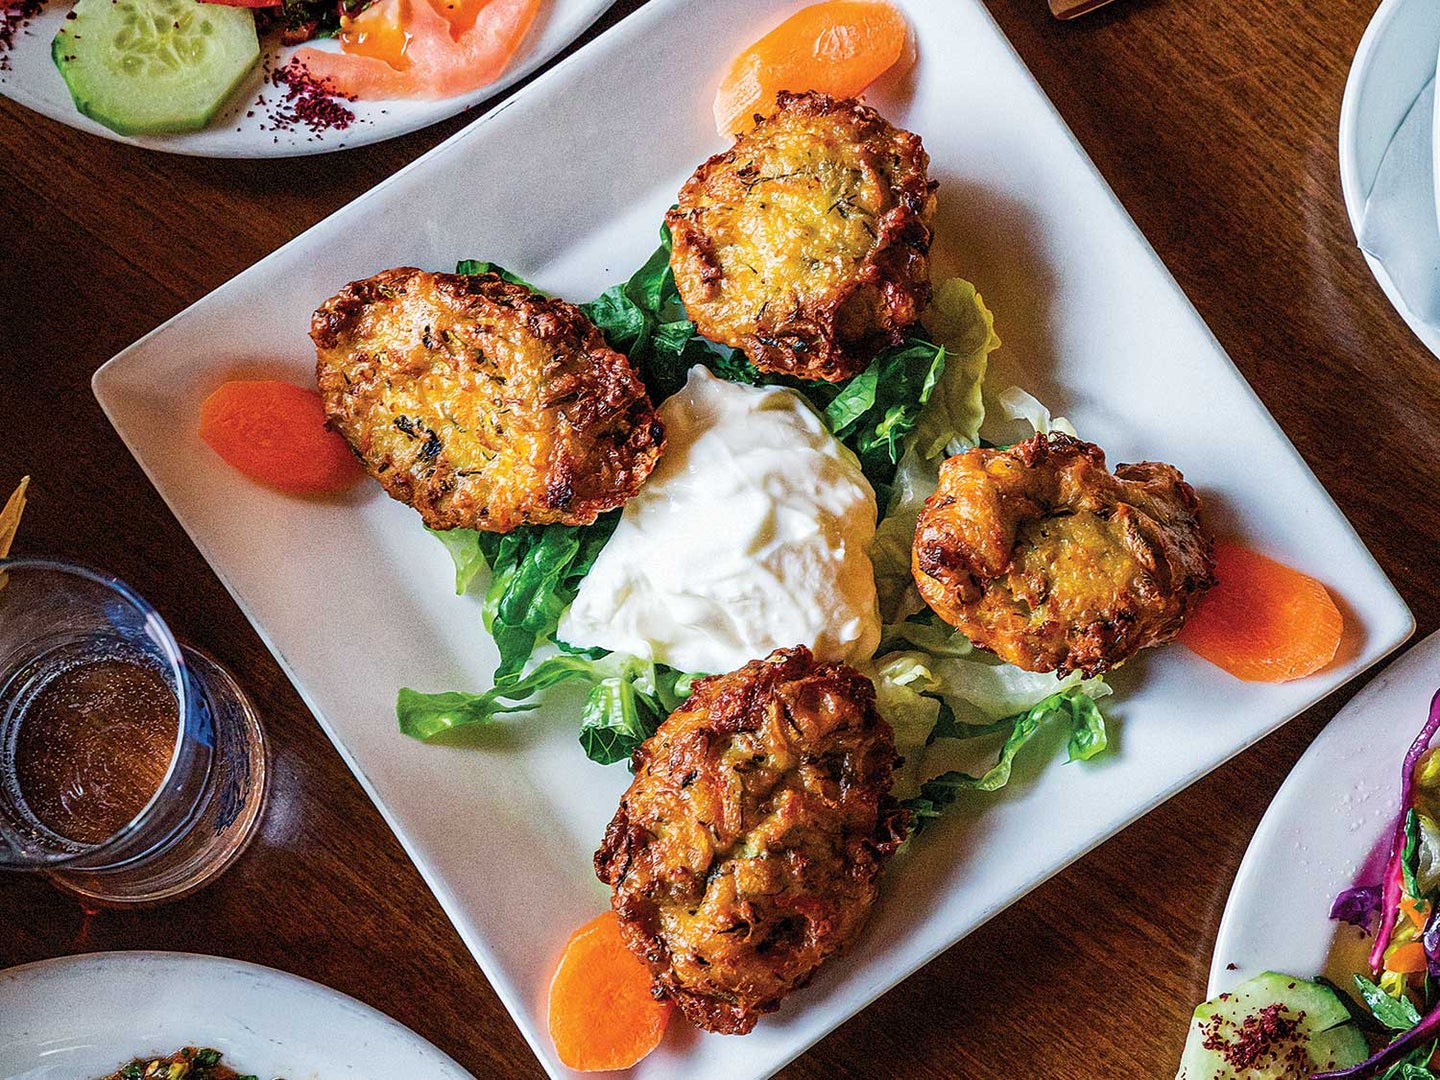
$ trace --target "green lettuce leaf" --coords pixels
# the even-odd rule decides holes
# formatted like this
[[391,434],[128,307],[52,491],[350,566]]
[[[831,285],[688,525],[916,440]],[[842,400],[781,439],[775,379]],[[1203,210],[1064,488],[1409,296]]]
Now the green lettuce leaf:
[[1415,809],[1409,808],[1406,814],[1404,825],[1405,842],[1402,852],[1401,865],[1404,887],[1408,896],[1417,897],[1422,896],[1416,877],[1421,848],[1421,829],[1419,816]]
[[629,759],[637,747],[654,733],[662,721],[688,697],[694,676],[635,657],[626,657],[618,673],[604,678],[591,689],[581,715],[580,742],[590,760],[603,764]]
[[488,566],[488,560],[481,542],[481,533],[475,529],[431,530],[427,526],[426,531],[440,540],[453,560],[455,568],[455,590],[457,595],[464,595],[477,574]]
[[[580,305],[582,311],[601,329],[612,348],[627,355],[643,379],[653,401],[657,404],[683,387],[690,369],[698,363],[714,368],[722,358],[722,350],[702,339],[686,316],[670,266],[672,242],[668,227],[661,225],[659,245],[643,266],[625,282],[612,286],[594,300]],[[744,369],[730,365],[736,372]],[[717,370],[724,378],[732,377]]]
[[978,445],[980,426],[984,417],[982,388],[990,354],[1002,344],[994,328],[994,318],[972,283],[959,278],[950,278],[938,284],[926,316],[928,328],[933,338],[945,347],[947,354],[947,375],[921,415],[913,443],[918,454],[927,461],[941,456],[949,444],[957,441],[970,446]]
[[1074,437],[1078,434],[1068,419],[1062,416],[1052,417],[1048,408],[1032,395],[1017,386],[1010,386],[997,395],[996,402],[1008,419],[1025,421],[1038,434],[1061,433]]
[[[920,783],[919,795],[902,802],[913,812],[916,830],[921,829],[926,822],[940,816],[946,807],[954,803],[962,791],[970,790],[992,792],[1004,787],[1010,780],[1014,761],[1021,749],[1050,721],[1063,721],[1071,727],[1071,760],[1091,757],[1105,748],[1106,743],[1103,721],[1093,699],[1077,688],[1050,695],[1029,709],[999,723],[987,726],[992,730],[1008,727],[1009,732],[994,764],[979,777],[953,770]],[[1085,731],[1083,751],[1076,751],[1077,732]]]
[[1089,760],[1106,749],[1108,741],[1104,718],[1093,698],[1083,692],[1070,696],[1071,718],[1071,734],[1067,746],[1068,761]]
[[398,694],[396,711],[402,733],[425,741],[452,729],[486,724],[506,714],[532,711],[538,707],[538,694],[562,682],[583,680],[591,685],[581,712],[579,739],[588,757],[602,765],[629,758],[638,745],[653,734],[658,725],[688,697],[695,676],[640,658],[610,654],[597,658],[562,653],[545,659],[527,672],[483,693],[446,692],[425,694],[404,687]]
[[485,724],[502,714],[530,711],[539,706],[532,699],[544,689],[575,677],[593,677],[596,663],[585,658],[561,655],[545,660],[523,676],[481,694],[457,692],[421,693],[404,687],[398,693],[396,710],[400,728],[404,734],[423,740],[428,740],[450,729]]
[[552,640],[561,615],[577,594],[580,584],[619,522],[619,510],[604,515],[588,526],[523,526],[503,536],[475,530],[452,530],[432,533],[443,543],[455,563],[457,592],[463,592],[472,584],[482,564],[490,567],[491,576],[482,608],[482,618],[500,653],[500,664],[494,675],[500,686],[515,679],[529,661],[537,647]]
[[1411,1001],[1405,996],[1393,997],[1363,975],[1356,973],[1353,977],[1357,991],[1377,1021],[1393,1031],[1408,1031],[1420,1022],[1420,1014]]
[[[1064,713],[1069,723],[1068,760],[1086,760],[1101,752],[1107,744],[1105,721],[1096,701],[1112,692],[1102,678],[1084,679],[1077,671],[1062,679],[1048,673],[1031,673],[1000,661],[992,655],[946,642],[942,654],[914,649],[883,654],[873,662],[877,709],[894,730],[896,751],[906,762],[896,774],[895,795],[902,799],[919,791],[927,769],[928,747],[940,739],[966,740],[1006,732],[1011,738],[995,767],[987,772],[985,790],[996,790],[1009,780],[1009,762],[1044,722]],[[962,635],[954,634],[953,638],[969,647]]]
[[850,379],[836,395],[830,397],[834,384],[807,383],[801,391],[819,406],[823,400],[823,415],[835,436],[854,451],[867,478],[876,489],[879,503],[885,505],[907,435],[914,431],[946,368],[947,354],[945,347],[914,336],[901,345],[883,350],[864,371]]
[[619,522],[619,510],[604,515],[590,526],[523,526],[501,537],[491,565],[492,577],[481,612],[486,626],[495,639],[502,659],[494,677],[499,684],[518,676],[538,645],[552,639],[565,608],[576,598],[580,584]]
[[878,660],[873,679],[876,692],[876,709],[892,728],[897,754],[904,760],[894,779],[893,790],[902,793],[916,791],[922,774],[924,749],[941,718],[942,699],[937,695],[941,685],[929,667],[929,657],[919,652],[900,652]]
[[920,650],[933,658],[965,658],[974,654],[974,647],[963,634],[946,623],[929,608],[912,614],[902,620],[884,626],[882,640],[875,654],[879,657],[891,652],[912,649]]
[[1427,1066],[1436,1052],[1437,1044],[1432,1042],[1421,1046],[1389,1066],[1384,1073],[1378,1075],[1374,1080],[1440,1080],[1439,1076]]
[[912,575],[912,551],[917,519],[925,501],[938,487],[939,461],[924,458],[912,443],[903,455],[895,474],[886,512],[878,524],[870,549],[882,619],[887,624],[898,623],[914,613],[928,611],[914,587]]
[[893,476],[893,483],[871,549],[882,616],[890,624],[924,607],[911,585],[911,554],[916,520],[924,503],[937,487],[940,462],[947,453],[977,445],[985,411],[981,392],[990,353],[1000,346],[992,315],[973,285],[955,277],[937,286],[932,306],[927,315],[930,331],[946,351],[943,371],[921,410],[913,433],[906,439]]

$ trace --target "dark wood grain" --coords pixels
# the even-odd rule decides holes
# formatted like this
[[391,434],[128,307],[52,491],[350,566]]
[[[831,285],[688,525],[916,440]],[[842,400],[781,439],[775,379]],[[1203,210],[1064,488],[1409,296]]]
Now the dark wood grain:
[[[75,557],[116,571],[156,603],[182,637],[221,657],[257,700],[275,747],[276,797],[261,838],[226,878],[192,898],[159,910],[88,915],[37,878],[0,877],[0,966],[91,949],[162,948],[230,955],[301,973],[370,1002],[433,1041],[478,1076],[537,1077],[542,1072],[431,895],[274,662],[105,422],[88,389],[91,372],[110,355],[457,130],[472,114],[388,143],[326,157],[262,162],[203,161],[154,154],[85,136],[0,101],[0,489],[31,472],[32,498],[16,551]],[[1172,272],[1412,606],[1422,635],[1440,626],[1440,499],[1440,368],[1389,308],[1353,244],[1340,199],[1335,143],[1344,76],[1374,3],[1333,0],[1124,0],[1070,24],[1051,20],[1043,0],[987,0],[996,18]],[[786,1077],[1140,1078],[1173,1076],[1190,1008],[1201,996],[1222,905],[1253,828],[1291,765],[1356,686],[1349,687],[1194,786],[1026,898],[873,1005],[784,1071]],[[607,22],[640,5],[624,0]]]

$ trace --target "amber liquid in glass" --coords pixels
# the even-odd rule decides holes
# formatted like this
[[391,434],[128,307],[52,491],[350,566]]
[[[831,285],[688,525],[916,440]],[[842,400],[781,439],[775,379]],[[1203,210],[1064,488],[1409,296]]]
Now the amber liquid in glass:
[[50,832],[78,844],[98,844],[113,836],[141,812],[163,783],[174,752],[180,719],[175,695],[159,671],[140,661],[109,657],[75,662],[48,679],[27,702],[15,734],[14,757],[15,780],[20,795],[33,817]]

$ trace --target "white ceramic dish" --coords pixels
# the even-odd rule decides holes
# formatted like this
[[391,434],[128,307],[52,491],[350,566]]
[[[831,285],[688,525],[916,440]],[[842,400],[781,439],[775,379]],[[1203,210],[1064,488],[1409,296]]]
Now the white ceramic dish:
[[1399,810],[1400,772],[1404,755],[1425,722],[1431,697],[1440,686],[1440,635],[1434,634],[1417,644],[1381,673],[1330,722],[1289,774],[1260,823],[1238,871],[1222,919],[1213,956],[1208,995],[1224,992],[1249,976],[1269,968],[1303,976],[1324,972],[1341,986],[1351,986],[1350,974],[1365,970],[1365,958],[1371,942],[1354,929],[1328,920],[1329,907],[1337,893],[1359,881],[1377,847],[1385,846]]
[[[1352,228],[1358,237],[1365,206],[1387,148],[1418,94],[1435,74],[1440,43],[1440,9],[1430,0],[1383,0],[1360,42],[1348,77],[1342,105],[1339,132],[1339,160],[1343,195]],[[1392,305],[1430,351],[1440,357],[1440,329],[1420,319],[1405,302],[1382,262],[1365,252],[1370,269]]]
[[[561,51],[612,5],[615,0],[547,0],[511,65],[496,82],[468,94],[440,101],[403,100],[347,103],[357,120],[346,129],[314,133],[303,124],[277,131],[275,117],[285,91],[262,81],[264,73],[257,68],[244,88],[232,97],[230,107],[204,131],[189,134],[140,137],[124,137],[79,113],[50,55],[50,44],[73,4],[55,0],[19,34],[8,56],[10,70],[0,70],[0,93],[35,111],[80,130],[111,139],[156,150],[194,156],[230,158],[263,158],[316,154],[380,141],[427,126],[484,102],[532,73]],[[273,47],[269,56],[281,58],[274,66],[283,66],[294,49]]]
[[[542,1006],[550,969],[569,932],[608,902],[589,861],[629,776],[585,761],[577,742],[573,698],[557,697],[536,715],[461,746],[426,746],[398,736],[392,711],[396,688],[484,688],[497,656],[480,623],[478,598],[453,596],[450,560],[409,509],[368,488],[344,502],[299,502],[255,486],[223,465],[195,435],[200,400],[234,372],[272,371],[301,384],[313,377],[310,311],[345,282],[397,264],[447,268],[463,257],[492,259],[573,300],[588,299],[644,262],[664,212],[691,169],[720,147],[710,116],[715,76],[734,52],[804,0],[785,0],[758,16],[752,0],[656,0],[488,116],[122,353],[96,375],[95,391],[118,431],[270,647],[397,833],[551,1074],[562,1075],[546,1037]],[[769,1074],[896,982],[1090,848],[1373,663],[1412,632],[1408,610],[1150,249],[977,0],[909,0],[920,56],[914,69],[871,95],[885,114],[922,134],[941,184],[936,259],[941,269],[979,282],[1007,345],[994,356],[996,388],[1021,380],[1124,462],[1155,456],[1180,463],[1208,500],[1212,521],[1327,582],[1345,602],[1350,626],[1338,664],[1314,678],[1283,686],[1243,685],[1178,648],[1156,651],[1121,673],[1114,751],[1087,766],[1064,766],[1037,746],[1002,798],[979,799],[930,833],[893,872],[873,924],[860,946],[746,1038],[700,1037],[677,1026],[637,1076],[741,1079]]]
[[290,1080],[391,1080],[402,1077],[430,1080],[473,1080],[469,1074],[415,1033],[370,1007],[317,983],[265,967],[217,957],[161,952],[117,952],[70,956],[0,971],[0,1076],[12,1080],[70,1080],[107,1074],[136,1056],[168,1054],[189,1044],[220,1049],[228,1065],[264,1077],[283,1076]]

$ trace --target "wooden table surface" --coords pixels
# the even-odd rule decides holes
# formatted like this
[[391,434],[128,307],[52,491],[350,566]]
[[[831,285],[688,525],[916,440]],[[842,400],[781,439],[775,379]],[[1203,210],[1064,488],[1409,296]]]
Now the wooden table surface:
[[[372,1004],[431,1040],[478,1077],[539,1077],[542,1071],[417,873],[259,640],[107,424],[89,390],[91,372],[111,355],[456,131],[472,114],[397,140],[331,156],[247,163],[159,155],[83,135],[0,100],[0,489],[32,473],[32,497],[16,551],[76,558],[115,571],[156,604],[179,636],[221,657],[251,694],[268,724],[278,799],[256,843],[224,879],[190,899],[157,910],[89,915],[37,877],[0,876],[0,967],[91,949],[172,949],[238,957],[306,975]],[[1124,0],[1073,23],[1052,22],[1042,0],[987,0],[996,18],[1171,271],[1411,605],[1422,635],[1440,626],[1440,498],[1440,368],[1388,306],[1353,243],[1337,181],[1336,134],[1344,77],[1375,0]],[[782,1077],[1144,1078],[1173,1076],[1191,1007],[1203,996],[1211,949],[1228,888],[1254,827],[1289,768],[1358,683],[1337,694],[1100,847],[900,985],[786,1069]],[[602,27],[640,5],[622,0]]]

